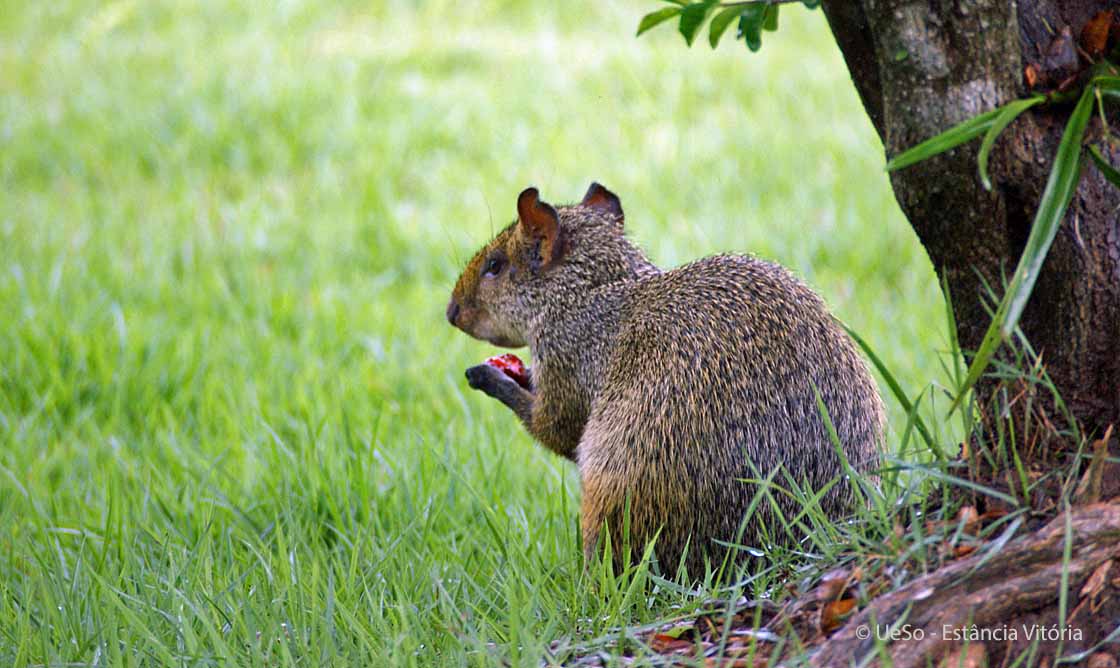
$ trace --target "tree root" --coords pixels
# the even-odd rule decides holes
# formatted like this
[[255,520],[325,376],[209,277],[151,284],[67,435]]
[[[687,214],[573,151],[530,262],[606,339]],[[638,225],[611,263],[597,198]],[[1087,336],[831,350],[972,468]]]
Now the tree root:
[[[1006,629],[1032,621],[1054,627],[1059,616],[1039,616],[1040,612],[1058,609],[1063,582],[1067,588],[1065,624],[1074,625],[1079,601],[1101,593],[1099,584],[1096,592],[1091,591],[1093,575],[1111,570],[1105,565],[1112,559],[1120,560],[1120,503],[1112,502],[1073,508],[1064,512],[1040,530],[1012,541],[993,555],[982,550],[876,598],[821,644],[810,660],[811,666],[849,666],[884,648],[895,667],[928,666],[957,651],[963,643],[958,629]],[[1066,650],[1086,649],[1104,640],[1104,634],[1089,632],[1081,642],[1065,643]],[[880,638],[890,634],[891,627],[906,632],[897,642],[877,642],[876,632]],[[1021,642],[1026,630],[1019,628],[1017,634]],[[1114,614],[1110,626],[1120,624]],[[1010,644],[1002,652],[1014,651]],[[1107,609],[1117,608],[1115,600]],[[1120,575],[1120,568],[1111,575]]]

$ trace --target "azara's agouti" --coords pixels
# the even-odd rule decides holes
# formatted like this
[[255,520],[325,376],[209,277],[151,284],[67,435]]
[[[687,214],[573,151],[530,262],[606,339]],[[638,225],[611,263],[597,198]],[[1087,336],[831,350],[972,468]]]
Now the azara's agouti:
[[[818,393],[832,421],[847,462],[858,472],[877,467],[884,427],[884,411],[877,388],[855,346],[816,294],[780,266],[748,256],[718,255],[663,272],[624,236],[622,204],[614,194],[594,182],[581,203],[555,208],[540,200],[534,187],[520,193],[517,218],[474,256],[456,283],[446,314],[450,323],[472,336],[506,348],[528,346],[533,360],[527,389],[497,368],[484,364],[466,370],[469,384],[508,405],[540,444],[577,464],[582,487],[581,528],[585,553],[593,557],[603,525],[608,529],[618,568],[624,527],[628,525],[631,554],[640,555],[647,542],[656,537],[655,552],[662,571],[675,572],[682,558],[691,577],[703,576],[706,558],[717,566],[729,542],[765,548],[758,529],[771,522],[771,536],[782,536],[769,500],[762,500],[744,525],[743,519],[759,489],[753,482],[784,466],[772,479],[775,486],[788,487],[791,481],[825,492],[819,502],[829,517],[840,518],[851,509],[853,494],[817,403]],[[803,508],[776,489],[770,494],[789,521]]]

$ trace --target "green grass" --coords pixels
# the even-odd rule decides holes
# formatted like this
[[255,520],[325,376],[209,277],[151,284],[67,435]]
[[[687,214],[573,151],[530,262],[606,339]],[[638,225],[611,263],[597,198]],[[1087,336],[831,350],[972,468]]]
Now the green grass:
[[[550,640],[588,641],[618,627],[685,612],[700,599],[662,584],[655,593],[582,570],[577,537],[578,484],[575,472],[534,445],[503,406],[468,391],[461,371],[493,351],[446,326],[442,311],[461,262],[513,215],[515,194],[532,183],[552,202],[577,199],[594,179],[621,195],[631,235],[663,266],[722,251],[749,251],[786,264],[819,290],[845,322],[862,334],[912,395],[941,373],[943,307],[929,263],[892,198],[881,150],[819,12],[784,6],[781,29],[756,55],[729,39],[716,51],[685,46],[668,26],[636,40],[633,32],[650,3],[483,3],[125,2],[0,3],[0,664],[245,665],[535,665]],[[891,403],[896,443],[907,417]]]

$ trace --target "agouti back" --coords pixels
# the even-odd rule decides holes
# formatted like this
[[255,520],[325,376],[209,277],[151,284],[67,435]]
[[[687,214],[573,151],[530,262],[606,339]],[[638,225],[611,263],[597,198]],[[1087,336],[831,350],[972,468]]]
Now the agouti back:
[[[760,527],[770,523],[772,536],[782,534],[769,503],[764,500],[738,533],[759,486],[743,480],[764,478],[780,466],[773,484],[788,488],[788,478],[817,490],[833,485],[820,501],[827,515],[838,519],[851,509],[852,494],[817,403],[817,391],[828,411],[849,464],[860,472],[877,466],[885,417],[878,391],[852,341],[827,310],[823,300],[779,265],[746,256],[718,255],[663,272],[623,235],[623,213],[618,197],[594,183],[580,204],[555,208],[539,200],[536,189],[526,189],[518,199],[518,218],[475,255],[457,282],[446,313],[450,322],[470,335],[504,347],[530,347],[533,363],[529,390],[487,364],[467,369],[469,384],[510,406],[539,443],[578,464],[582,488],[581,527],[585,552],[592,557],[604,523],[617,556],[629,507],[629,541],[635,556],[656,536],[655,552],[662,569],[674,573],[682,557],[691,577],[703,576],[705,557],[717,565],[724,554],[719,542],[761,547]],[[771,494],[788,520],[802,509],[777,489]]]

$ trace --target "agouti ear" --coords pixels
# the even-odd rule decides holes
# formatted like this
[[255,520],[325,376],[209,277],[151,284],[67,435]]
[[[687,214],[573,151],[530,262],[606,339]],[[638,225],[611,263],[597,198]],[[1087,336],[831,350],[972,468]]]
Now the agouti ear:
[[540,200],[538,190],[530,186],[519,195],[517,205],[521,229],[525,237],[539,244],[539,267],[547,267],[559,260],[562,254],[563,246],[558,214],[552,206]]
[[596,182],[592,182],[580,205],[596,209],[609,213],[614,216],[620,223],[624,220],[624,215],[620,200],[616,195],[600,184]]

